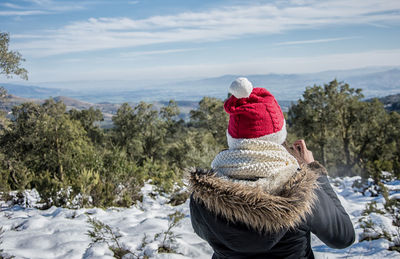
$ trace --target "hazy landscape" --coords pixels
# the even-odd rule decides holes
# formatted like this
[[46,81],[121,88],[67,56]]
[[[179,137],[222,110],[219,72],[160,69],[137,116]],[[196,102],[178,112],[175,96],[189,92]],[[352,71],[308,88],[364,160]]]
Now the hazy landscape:
[[[92,107],[101,111],[105,118],[101,125],[108,126],[112,124],[111,117],[115,114],[122,103],[126,102],[133,105],[143,101],[154,104],[155,108],[159,108],[167,104],[171,99],[176,101],[181,111],[181,117],[187,119],[189,111],[197,107],[199,101],[205,96],[218,98],[222,100],[227,97],[227,89],[229,84],[240,75],[225,75],[220,77],[189,81],[183,81],[171,82],[165,85],[151,84],[143,82],[139,84],[134,81],[94,81],[41,83],[37,85],[5,83],[0,83],[14,98],[0,104],[10,112],[12,106],[28,101],[40,103],[49,98],[53,98],[57,101],[62,101],[67,105],[67,109],[76,109],[80,110]],[[276,96],[283,111],[288,111],[290,105],[300,99],[306,87],[323,84],[335,78],[349,84],[354,88],[361,88],[366,99],[379,98],[400,93],[400,68],[394,67],[372,67],[361,69],[330,71],[308,74],[278,74],[256,75],[245,75],[257,86],[264,87]]]
[[[229,148],[227,134],[230,117],[224,108],[230,84],[239,77],[247,77],[255,87],[264,87],[278,100],[284,114],[287,144],[307,142],[307,166],[298,158],[299,167],[312,167],[314,158],[326,169],[314,173],[328,174],[328,179],[350,219],[356,234],[354,243],[350,244],[351,224],[333,221],[327,223],[330,229],[346,225],[345,238],[326,238],[317,232],[325,232],[310,226],[315,234],[307,234],[316,259],[351,258],[400,258],[400,0],[268,0],[246,1],[219,0],[187,1],[141,0],[116,1],[102,0],[7,0],[0,3],[0,259],[90,259],[211,258],[215,251],[193,231],[198,227],[189,204],[195,172],[210,172],[213,159]],[[231,192],[230,187],[217,192],[223,198],[239,198],[249,202],[242,207],[258,207],[258,197],[280,195],[267,201],[279,204],[276,208],[290,215],[298,210],[294,203],[286,207],[278,201],[309,203],[291,193],[303,171],[295,164],[290,180],[283,175],[246,177],[245,191]],[[296,161],[287,151],[263,139],[244,141],[237,159],[253,160],[241,154],[253,153],[258,160],[262,153],[268,154],[268,159],[251,166],[283,164],[279,156]],[[236,255],[270,253],[261,249],[227,245],[226,250]],[[301,254],[304,246],[285,234],[273,249],[288,245]],[[265,104],[272,121],[281,115],[270,104]],[[274,192],[263,191],[280,179],[285,179]],[[244,78],[245,83],[239,94],[250,94],[251,86]],[[256,192],[251,190],[252,181],[263,182]],[[239,104],[262,99],[251,94],[249,100],[238,100]],[[272,218],[267,224],[280,230],[279,222]],[[242,199],[248,189],[257,198]],[[348,239],[345,249],[336,249],[343,239]],[[246,224],[253,214],[244,219],[232,218]],[[206,192],[213,188],[213,184],[199,183],[207,186]],[[227,184],[228,178],[222,177],[217,180]]]
[[4,82],[0,84],[6,88],[10,94],[26,98],[44,99],[49,97],[64,96],[91,103],[118,103],[129,102],[133,103],[141,101],[151,102],[175,100],[180,101],[198,101],[205,96],[223,99],[227,98],[227,90],[231,82],[239,76],[246,76],[252,81],[254,85],[266,88],[281,101],[295,101],[300,98],[306,86],[320,85],[335,79],[346,82],[353,88],[362,88],[366,98],[379,97],[400,93],[400,67],[372,67],[359,69],[330,71],[306,74],[277,74],[255,75],[225,75],[220,77],[199,79],[200,80],[170,82],[166,84],[161,84],[130,81],[94,81],[39,83],[31,86],[28,81],[24,85]]

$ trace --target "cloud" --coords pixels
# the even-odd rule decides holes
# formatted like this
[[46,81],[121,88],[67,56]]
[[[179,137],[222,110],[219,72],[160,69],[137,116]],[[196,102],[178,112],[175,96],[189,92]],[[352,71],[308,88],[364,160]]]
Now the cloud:
[[[313,56],[291,57],[262,57],[245,62],[220,62],[173,65],[156,65],[152,64],[147,66],[140,65],[135,67],[127,66],[95,66],[97,61],[93,60],[84,60],[86,69],[84,69],[80,66],[69,66],[68,71],[64,67],[55,65],[41,66],[35,66],[30,69],[30,80],[35,82],[46,81],[70,81],[72,77],[75,80],[108,80],[119,78],[124,78],[124,80],[144,80],[155,79],[159,80],[170,79],[175,81],[190,78],[199,78],[219,76],[226,74],[249,75],[275,73],[293,74],[310,73],[332,70],[344,70],[372,66],[400,66],[400,49],[394,49],[390,50],[380,50],[351,53],[343,53]],[[101,63],[115,63],[115,58],[111,57],[107,59],[103,57]],[[81,60],[69,60],[72,62],[83,61]]]
[[142,51],[128,52],[124,52],[120,54],[120,57],[123,58],[132,58],[140,56],[160,55],[167,54],[176,53],[193,51],[198,50],[200,49],[198,48],[188,48],[186,49],[167,49],[163,50],[147,51]]
[[11,3],[3,3],[0,5],[2,5],[8,8],[17,9],[24,9],[24,7]]
[[148,67],[141,70],[130,71],[125,75],[128,79],[132,75],[154,77],[154,75],[172,78],[187,77],[191,76],[202,77],[218,76],[226,74],[250,75],[248,74],[289,73],[311,73],[332,70],[344,70],[372,66],[400,66],[400,49],[395,49],[391,50],[380,50],[352,53],[345,53],[322,55],[312,57],[308,56],[298,57],[265,57],[247,62],[233,63],[200,64],[190,65]]
[[[77,21],[55,30],[39,33],[37,39],[23,40],[23,34],[17,37],[21,40],[13,45],[26,55],[37,56],[45,56],[76,52],[123,48],[163,43],[190,42],[206,42],[240,38],[252,35],[264,35],[280,33],[291,30],[315,28],[319,28],[336,25],[379,24],[386,25],[400,22],[400,0],[357,0],[349,1],[345,0],[319,1],[291,0],[293,1],[277,1],[273,3],[252,5],[223,7],[200,12],[184,12],[173,15],[165,15],[153,16],[143,19],[133,19],[128,17],[112,18],[107,17],[99,18],[91,18],[85,21]],[[35,0],[35,2],[53,2],[48,0]]]
[[277,43],[275,45],[279,46],[286,45],[294,45],[311,44],[322,43],[338,41],[353,39],[358,38],[356,37],[342,37],[340,38],[332,38],[316,39],[312,40],[296,41],[289,41]]
[[36,5],[48,5],[52,3],[52,0],[23,0],[25,2],[38,4]]
[[80,10],[85,9],[86,2],[67,2],[63,1],[63,2],[52,0],[20,0],[19,3],[21,4],[9,3],[2,3],[1,5],[7,8],[21,10],[20,12],[16,12],[11,10],[6,11],[2,11],[3,16],[8,16],[21,15],[23,16],[41,14],[48,14],[58,12],[70,11],[75,10]]
[[[278,73],[310,73],[331,70],[344,70],[372,66],[400,66],[400,49],[393,49],[389,50],[374,50],[361,52],[329,54],[314,56],[292,57],[286,57],[280,58],[272,57],[264,62],[265,67],[263,69],[269,70]],[[252,67],[255,71],[260,70],[260,68]]]
[[49,13],[45,11],[33,10],[31,11],[0,11],[0,16],[22,16],[37,15],[45,14]]

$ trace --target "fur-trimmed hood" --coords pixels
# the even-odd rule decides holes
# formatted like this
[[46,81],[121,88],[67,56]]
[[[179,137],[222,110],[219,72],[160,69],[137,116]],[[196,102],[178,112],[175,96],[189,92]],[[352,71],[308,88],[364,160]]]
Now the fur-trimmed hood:
[[268,193],[259,186],[250,186],[241,182],[235,182],[225,178],[218,177],[216,173],[211,171],[198,170],[192,170],[190,176],[191,191],[195,200],[204,204],[207,209],[233,223],[241,222],[245,224],[249,227],[259,232],[277,232],[285,228],[293,228],[299,225],[312,210],[316,197],[314,190],[318,187],[317,180],[320,174],[325,172],[323,167],[318,164],[310,166],[303,166],[279,189],[273,193]]

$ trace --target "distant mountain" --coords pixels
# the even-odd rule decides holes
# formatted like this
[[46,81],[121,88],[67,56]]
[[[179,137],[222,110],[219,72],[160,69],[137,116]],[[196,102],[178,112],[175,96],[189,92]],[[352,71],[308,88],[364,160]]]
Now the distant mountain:
[[[394,68],[385,70],[378,69],[376,70],[372,69],[348,71],[328,71],[319,73],[303,74],[278,74],[256,75],[243,75],[253,82],[253,86],[258,86],[266,88],[280,100],[295,100],[299,99],[307,86],[322,85],[335,79],[349,83],[352,88],[362,88],[365,96],[370,97],[383,96],[400,92],[400,69]],[[203,93],[208,93],[222,98],[226,97],[228,88],[231,82],[240,75],[227,75],[220,77],[188,82],[184,82],[174,85],[180,89],[188,88],[192,90],[197,89]]]
[[[117,103],[101,102],[103,103],[93,103],[82,101],[70,97],[60,96],[52,98],[56,101],[62,101],[66,106],[68,110],[72,109],[83,110],[93,107],[95,109],[99,109],[103,114],[104,120],[101,124],[102,127],[110,127],[112,124],[112,116],[116,114],[121,104]],[[44,99],[24,98],[9,94],[4,101],[0,101],[0,110],[4,110],[10,112],[13,106],[28,102],[32,102],[40,104],[44,102]],[[380,100],[388,111],[395,111],[400,112],[400,93],[395,95],[391,95],[379,98]],[[198,101],[176,101],[181,113],[180,117],[183,119],[188,119],[190,115],[190,111],[198,107]],[[294,101],[287,101],[277,99],[283,111],[287,111]],[[164,106],[168,105],[168,101],[157,101],[151,102],[153,106],[157,110]],[[138,103],[128,103],[131,105],[135,105]],[[373,98],[365,100],[370,102]]]
[[51,96],[65,96],[91,103],[121,103],[125,102],[134,103],[141,101],[152,102],[159,102],[171,100],[199,101],[204,96],[216,97],[224,100],[228,93],[228,88],[232,81],[240,76],[248,77],[254,86],[267,88],[279,100],[293,101],[299,99],[307,86],[320,85],[328,83],[334,79],[348,83],[354,88],[362,88],[366,98],[383,96],[400,93],[400,69],[396,67],[370,67],[359,69],[336,71],[326,71],[317,73],[301,74],[276,74],[254,75],[226,75],[218,77],[176,82],[170,82],[159,84],[153,82],[117,81],[70,81],[71,87],[68,87],[69,82],[45,82],[46,87],[34,86],[25,86],[13,84],[2,84],[11,94],[28,98],[47,98]]
[[[104,121],[100,124],[104,127],[109,127],[112,123],[112,116],[116,114],[121,104],[117,103],[110,103],[106,102],[100,103],[91,103],[63,96],[57,96],[52,99],[57,102],[61,101],[65,104],[67,110],[75,109],[80,110],[86,110],[93,106],[94,109],[98,109],[103,113]],[[11,112],[12,108],[23,103],[30,102],[41,104],[46,100],[44,99],[40,99],[26,98],[20,97],[10,94],[9,93],[3,101],[0,100],[0,110],[4,110],[8,113]],[[177,104],[181,112],[180,118],[185,119],[189,118],[189,112],[194,109],[198,106],[198,101],[177,101]],[[162,107],[168,105],[168,101],[163,101],[161,102],[152,102],[154,109],[158,110]],[[135,105],[138,103],[130,103],[130,105]]]
[[1,98],[0,101],[0,110],[5,110],[6,112],[10,112],[13,106],[19,105],[23,103],[30,102],[38,103],[42,103],[43,101],[39,99],[25,98],[20,97],[8,94],[3,100]]
[[307,86],[322,85],[335,79],[349,83],[352,88],[362,88],[365,96],[370,97],[383,96],[400,92],[400,68],[379,68],[370,68],[349,70],[337,71],[327,71],[318,73],[302,74],[277,74],[255,75],[228,75],[212,78],[207,78],[199,80],[186,81],[156,85],[140,90],[124,91],[124,96],[128,98],[133,98],[142,96],[145,98],[170,99],[183,100],[199,100],[205,96],[217,97],[222,99],[227,98],[228,88],[232,81],[240,76],[244,76],[248,78],[252,81],[254,86],[266,88],[280,100],[298,100],[301,96]]
[[62,96],[58,96],[53,98],[56,102],[62,101],[67,107],[67,109],[72,108],[80,110],[88,109],[93,106],[107,106],[111,104],[108,104],[100,105],[82,101],[68,97]]
[[25,98],[42,99],[46,99],[50,97],[60,96],[62,95],[69,96],[74,94],[75,92],[71,90],[63,89],[59,89],[43,87],[30,85],[24,85],[14,84],[4,83],[0,83],[0,87],[1,86],[8,90],[6,91],[10,94],[20,97]]
[[396,94],[400,92],[400,69],[390,69],[390,70],[358,76],[354,76],[346,78],[345,77],[345,81],[350,84],[353,88],[359,88],[363,89],[363,92],[366,97],[377,97],[386,96],[392,94]]
[[[108,125],[112,123],[111,117],[116,113],[121,104],[95,104],[84,102],[68,97],[58,96],[53,98],[56,102],[61,101],[66,105],[67,110],[75,109],[80,110],[89,109],[91,106],[102,111],[104,118],[104,122],[101,124]],[[22,97],[16,96],[12,94],[8,94],[4,100],[0,102],[0,109],[5,111],[9,113],[12,109],[12,107],[28,102],[33,102],[38,104],[42,104],[45,99],[24,98]]]
[[[397,95],[391,95],[379,98],[377,99],[383,103],[386,110],[391,111],[395,111],[400,113],[400,94],[395,94]],[[367,100],[370,101],[371,99]]]

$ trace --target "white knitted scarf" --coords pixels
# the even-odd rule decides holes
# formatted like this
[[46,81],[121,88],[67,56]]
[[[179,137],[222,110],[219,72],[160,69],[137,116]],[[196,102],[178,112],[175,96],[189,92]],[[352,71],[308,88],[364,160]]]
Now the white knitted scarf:
[[228,149],[221,152],[216,156],[211,165],[219,177],[227,178],[232,181],[254,186],[260,186],[267,192],[272,193],[285,183],[296,173],[299,166],[296,159],[281,145],[273,142],[256,139],[243,139],[236,141]]

